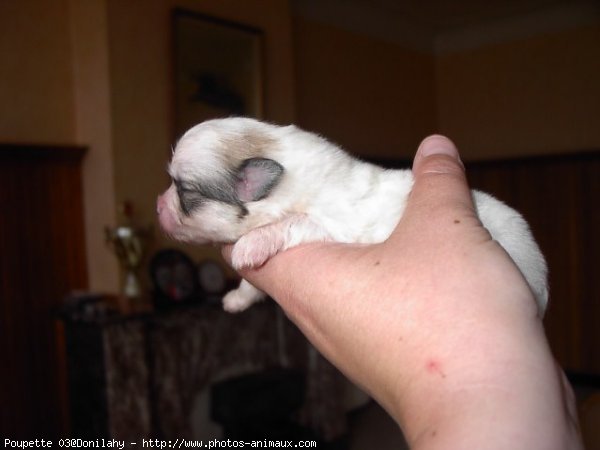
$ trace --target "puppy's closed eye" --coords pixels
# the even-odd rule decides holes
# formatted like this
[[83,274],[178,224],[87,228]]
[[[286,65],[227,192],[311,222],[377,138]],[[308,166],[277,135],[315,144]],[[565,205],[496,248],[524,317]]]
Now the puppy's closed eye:
[[179,200],[181,209],[184,214],[188,216],[192,213],[194,209],[198,208],[204,202],[205,198],[197,187],[193,185],[183,182],[179,180],[173,180],[176,187],[177,193]]
[[231,180],[218,180],[207,182],[203,182],[183,181],[175,179],[174,181],[182,212],[186,215],[190,215],[207,201],[215,201],[240,207],[243,206],[236,196]]

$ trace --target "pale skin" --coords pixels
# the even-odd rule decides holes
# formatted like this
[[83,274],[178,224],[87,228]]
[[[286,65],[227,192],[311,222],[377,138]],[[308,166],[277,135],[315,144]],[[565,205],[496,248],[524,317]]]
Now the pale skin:
[[[454,144],[443,136],[431,136],[422,142],[415,157],[413,168],[415,182],[405,213],[391,237],[383,243],[374,245],[355,245],[332,243],[306,244],[278,254],[260,268],[243,270],[240,275],[274,298],[314,345],[344,373],[377,400],[399,424],[412,449],[581,449],[572,393],[550,351],[532,292],[511,259],[481,225],[475,213],[463,167]],[[224,256],[229,259],[231,247],[225,247]]]

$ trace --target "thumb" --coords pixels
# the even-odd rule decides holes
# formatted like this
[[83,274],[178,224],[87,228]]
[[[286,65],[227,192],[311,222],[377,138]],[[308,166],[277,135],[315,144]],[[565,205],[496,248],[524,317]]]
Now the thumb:
[[445,205],[452,208],[456,207],[467,208],[472,212],[474,208],[470,190],[467,181],[464,167],[456,147],[450,139],[440,135],[433,135],[424,139],[420,145],[415,156],[412,169],[414,178],[414,183],[407,209],[414,203],[428,202],[432,208]]
[[476,215],[470,190],[468,186],[464,168],[455,145],[448,138],[438,135],[432,135],[423,140],[419,147],[415,156],[412,169],[414,181],[403,215],[397,227],[390,237],[391,241],[399,240],[405,245],[404,239],[417,236],[428,241],[434,236],[444,238],[441,233],[449,229],[448,224],[468,223],[475,224],[479,223]]
[[458,176],[459,178],[464,177],[464,168],[457,149],[453,142],[445,136],[439,135],[431,135],[424,139],[419,146],[413,162],[412,172],[415,178],[419,178],[423,175],[434,174],[448,174]]

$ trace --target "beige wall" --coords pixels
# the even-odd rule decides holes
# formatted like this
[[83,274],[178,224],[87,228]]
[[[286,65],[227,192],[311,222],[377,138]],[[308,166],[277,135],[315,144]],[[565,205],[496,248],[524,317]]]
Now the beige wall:
[[304,127],[324,134],[353,152],[369,156],[411,156],[418,142],[428,133],[442,132],[456,141],[466,159],[478,159],[587,150],[600,148],[600,25],[580,27],[468,50],[432,55],[411,51],[395,45],[301,18],[294,19],[297,115],[298,122]]
[[0,53],[2,60],[0,64],[0,140],[4,142],[47,143],[71,143],[74,135],[73,80],[71,66],[71,46],[69,30],[69,18],[67,14],[67,0],[57,0],[52,2],[35,0],[0,1]]
[[75,142],[87,146],[88,151],[83,163],[83,173],[87,259],[90,290],[114,292],[119,288],[119,272],[115,256],[107,247],[103,231],[104,226],[116,225],[115,188],[115,165],[112,149],[112,129],[111,82],[109,72],[109,58],[106,4],[104,0],[69,0],[69,13],[72,48],[72,62],[75,118]]
[[91,288],[114,291],[118,285],[116,261],[105,247],[102,234],[104,224],[114,224],[114,189],[112,181],[112,162],[109,106],[105,103],[108,97],[106,26],[103,0],[90,0],[83,2],[76,0],[24,0],[0,2],[0,101],[0,141],[46,144],[83,144],[89,148],[84,163],[84,204],[89,279]]
[[437,99],[440,129],[456,141],[466,158],[482,158],[529,154],[565,152],[600,148],[600,23],[596,25],[573,29],[441,56],[436,60]]
[[395,157],[410,157],[423,137],[436,130],[436,116],[434,70],[433,55],[408,50],[393,44],[359,35],[351,32],[299,18],[294,21],[294,36],[295,40],[297,117],[301,126],[325,135],[350,151],[364,156]]
[[[170,9],[180,7],[251,25],[264,30],[265,68],[265,118],[285,123],[294,122],[295,105],[294,100],[293,57],[291,46],[291,17],[288,0],[263,0],[216,2],[208,0],[159,0],[150,2],[138,0],[21,0],[0,2],[0,106],[0,142],[83,144],[89,147],[84,165],[85,215],[90,288],[102,291],[115,291],[118,287],[118,272],[116,260],[103,243],[103,226],[117,223],[119,205],[125,200],[133,201],[140,224],[154,225],[155,232],[154,248],[173,244],[162,236],[155,222],[155,197],[168,184],[165,170],[173,141],[171,91]],[[201,251],[194,256],[216,255],[215,251]]]
[[[600,147],[600,25],[581,27],[476,49],[433,56],[301,18],[292,19],[288,0],[219,1],[199,0],[54,0],[0,1],[0,142],[75,143],[90,146],[84,167],[87,240],[91,287],[100,290],[116,290],[118,281],[116,261],[103,244],[102,226],[116,223],[118,205],[126,199],[134,202],[141,223],[155,225],[154,247],[175,245],[160,234],[154,216],[155,197],[167,184],[165,169],[173,141],[170,24],[170,8],[180,7],[247,24],[265,30],[265,118],[282,123],[297,121],[302,127],[322,133],[353,152],[365,156],[410,157],[422,137],[440,130],[456,140],[466,158],[485,158],[509,155],[574,151]],[[197,258],[218,253],[201,249],[193,255]]]

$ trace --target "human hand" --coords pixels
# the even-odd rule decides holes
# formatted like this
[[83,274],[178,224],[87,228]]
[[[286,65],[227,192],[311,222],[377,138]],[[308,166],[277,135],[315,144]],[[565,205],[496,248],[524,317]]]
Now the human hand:
[[477,218],[463,169],[454,145],[442,136],[432,136],[421,143],[413,165],[415,181],[405,212],[394,232],[386,242],[374,245],[327,243],[301,245],[277,255],[260,268],[241,271],[243,277],[275,299],[314,345],[343,372],[367,391],[397,420],[413,448],[514,448],[517,441],[519,448],[558,448],[578,441],[566,408],[569,401],[548,347],[533,295],[523,277],[506,252],[493,240]]

